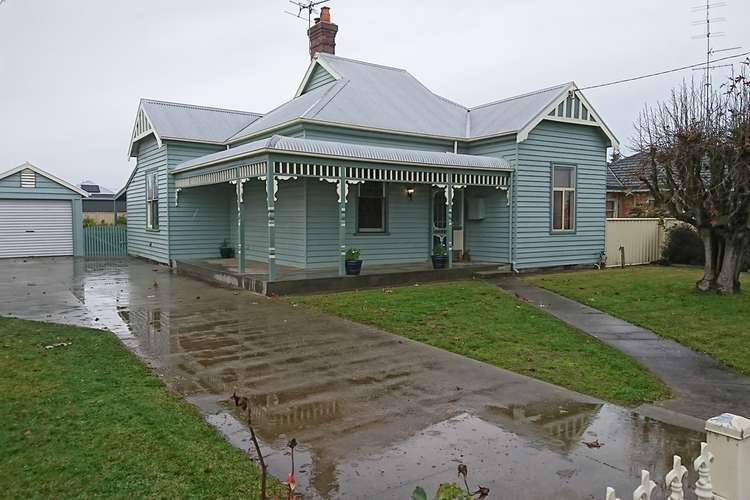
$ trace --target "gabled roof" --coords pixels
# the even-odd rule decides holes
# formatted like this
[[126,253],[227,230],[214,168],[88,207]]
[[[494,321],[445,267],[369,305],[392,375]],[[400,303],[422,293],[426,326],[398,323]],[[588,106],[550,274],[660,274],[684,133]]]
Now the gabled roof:
[[526,126],[548,106],[563,97],[574,84],[572,81],[564,84],[497,101],[474,107],[469,110],[469,129],[468,136],[473,137],[479,137],[518,132]]
[[445,138],[453,140],[469,140],[516,133],[518,142],[525,140],[529,132],[543,119],[569,122],[600,127],[617,150],[618,144],[614,135],[599,117],[577,87],[575,83],[571,82],[472,108],[468,108],[435,94],[405,70],[326,54],[320,53],[315,55],[293,99],[283,104],[241,130],[228,140],[231,144],[300,121],[315,122],[375,130]]
[[29,162],[24,163],[7,171],[0,173],[0,180],[25,170],[30,170],[60,185],[85,197],[89,197],[89,193],[39,168]]
[[231,136],[263,115],[256,113],[145,99],[141,99],[132,135],[129,155],[133,156],[133,144],[140,139],[153,133],[160,146],[163,139],[223,144]]
[[486,169],[506,171],[512,170],[511,164],[505,159],[481,156],[376,146],[297,138],[275,135],[274,136],[245,144],[237,147],[189,160],[177,166],[172,173],[174,174],[227,161],[239,159],[269,152],[340,159],[413,165],[425,165],[474,169]]

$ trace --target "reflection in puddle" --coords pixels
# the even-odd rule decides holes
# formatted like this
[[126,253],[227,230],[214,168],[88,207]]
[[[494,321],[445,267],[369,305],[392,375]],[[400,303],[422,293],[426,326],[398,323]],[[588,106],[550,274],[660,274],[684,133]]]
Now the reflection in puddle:
[[485,407],[489,415],[500,415],[509,417],[518,422],[531,425],[533,427],[541,429],[544,433],[552,438],[551,443],[560,447],[569,449],[580,442],[582,436],[589,426],[592,419],[603,405],[600,404],[570,401],[557,404],[553,402],[537,403],[526,405],[514,405],[503,407],[489,405]]

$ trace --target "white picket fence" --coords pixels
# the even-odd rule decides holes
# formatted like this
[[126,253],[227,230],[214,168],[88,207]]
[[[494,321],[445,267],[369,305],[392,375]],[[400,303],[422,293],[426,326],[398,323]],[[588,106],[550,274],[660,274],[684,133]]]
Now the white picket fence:
[[[693,461],[692,466],[698,475],[694,490],[695,497],[699,500],[750,500],[750,419],[726,413],[706,421],[707,443],[701,443],[700,455]],[[666,490],[669,494],[666,500],[682,500],[686,499],[683,481],[688,469],[682,463],[682,458],[676,455],[673,458],[673,468],[664,476]],[[633,492],[632,500],[656,500],[651,496],[657,485],[651,478],[648,471],[642,469],[640,483]],[[607,486],[605,500],[619,500],[614,489]]]
[[660,260],[663,246],[666,240],[666,231],[674,225],[680,223],[673,219],[649,218],[611,218],[606,220],[606,227],[605,250],[607,267],[613,267],[648,264]]

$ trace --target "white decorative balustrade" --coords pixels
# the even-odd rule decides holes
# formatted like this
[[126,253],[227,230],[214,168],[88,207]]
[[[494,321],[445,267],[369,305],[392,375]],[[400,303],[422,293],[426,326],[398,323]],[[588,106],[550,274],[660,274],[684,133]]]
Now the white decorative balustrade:
[[[701,443],[700,455],[692,462],[693,468],[697,475],[694,490],[695,497],[699,500],[750,500],[750,419],[725,413],[706,422],[707,443]],[[684,480],[688,469],[682,465],[681,457],[674,455],[672,469],[665,475],[663,483],[668,494],[665,500],[686,500]],[[632,500],[657,500],[652,494],[658,485],[651,479],[648,471],[641,470],[641,482],[632,493]],[[607,486],[605,500],[620,500],[613,488]]]

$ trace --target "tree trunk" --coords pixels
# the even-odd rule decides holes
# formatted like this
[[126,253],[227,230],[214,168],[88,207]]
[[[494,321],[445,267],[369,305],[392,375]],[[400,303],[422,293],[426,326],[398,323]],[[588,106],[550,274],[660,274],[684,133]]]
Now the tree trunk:
[[740,287],[739,277],[741,268],[741,263],[744,252],[744,245],[735,241],[726,241],[723,259],[721,265],[721,270],[716,280],[717,290],[721,293],[731,294],[739,291]]
[[696,284],[697,289],[701,291],[708,291],[715,290],[717,286],[718,265],[721,263],[720,258],[719,243],[717,235],[710,229],[701,229],[700,232],[701,239],[703,240],[705,256],[704,275]]

